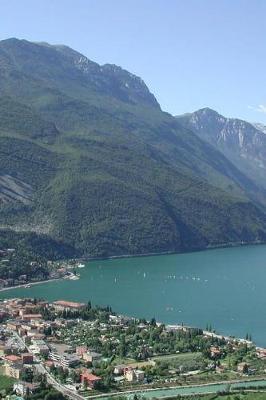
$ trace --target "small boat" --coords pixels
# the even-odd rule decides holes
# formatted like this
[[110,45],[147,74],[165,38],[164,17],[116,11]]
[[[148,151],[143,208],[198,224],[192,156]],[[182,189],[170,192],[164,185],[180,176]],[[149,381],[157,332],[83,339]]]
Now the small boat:
[[76,266],[79,268],[84,268],[85,266],[85,264],[81,264],[81,263]]
[[25,288],[30,288],[31,286],[32,285],[29,284],[25,285]]

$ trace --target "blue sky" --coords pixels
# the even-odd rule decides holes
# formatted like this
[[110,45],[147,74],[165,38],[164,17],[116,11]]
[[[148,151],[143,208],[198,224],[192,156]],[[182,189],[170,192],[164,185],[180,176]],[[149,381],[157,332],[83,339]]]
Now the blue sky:
[[1,0],[0,7],[1,16],[0,39],[15,37],[36,41],[66,44],[81,52],[91,59],[99,63],[114,63],[142,77],[156,97],[164,110],[174,114],[189,112],[207,106],[215,109],[225,115],[266,123],[266,86],[265,82],[266,70],[265,38],[266,0]]

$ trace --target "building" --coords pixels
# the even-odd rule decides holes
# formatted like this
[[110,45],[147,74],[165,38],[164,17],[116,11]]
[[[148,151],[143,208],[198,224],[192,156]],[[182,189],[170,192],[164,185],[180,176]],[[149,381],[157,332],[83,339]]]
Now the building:
[[237,367],[237,371],[241,373],[246,374],[249,372],[249,367],[247,363],[243,362],[239,363]]
[[62,343],[59,343],[51,345],[51,351],[49,354],[49,359],[53,361],[64,368],[73,367],[79,364],[80,362],[80,358],[77,354],[73,354],[71,346]]
[[49,358],[57,364],[58,364],[64,368],[74,367],[80,363],[80,360],[78,356],[74,354],[70,354],[66,353],[61,354],[54,352],[50,352],[49,354]]
[[87,346],[83,345],[84,346],[77,346],[76,349],[76,354],[80,356],[81,356],[88,351],[88,350]]
[[5,361],[10,364],[15,363],[17,363],[21,361],[21,357],[13,354],[9,355],[6,355],[5,357]]
[[18,331],[19,327],[20,329],[21,323],[17,321],[11,321],[13,320],[7,322],[7,328],[10,330],[14,331]]
[[23,314],[23,316],[21,317],[23,321],[29,321],[38,319],[42,319],[42,315],[40,314]]
[[125,365],[116,365],[114,368],[114,373],[115,375],[119,375],[124,374],[124,372],[127,368],[127,366]]
[[125,379],[129,382],[143,382],[145,376],[144,371],[140,370],[137,370],[133,368],[126,368],[124,372]]
[[219,358],[221,355],[222,354],[220,349],[218,347],[212,346],[210,348],[211,357],[214,358]]
[[6,364],[5,367],[5,375],[11,377],[15,378],[16,379],[20,379],[23,371],[23,366],[20,364]]
[[89,362],[91,363],[96,361],[100,361],[100,360],[102,356],[101,354],[94,352],[88,351],[90,352],[83,353],[82,357],[84,361]]
[[33,355],[30,353],[22,353],[21,355],[22,363],[25,364],[32,364],[33,362]]
[[87,370],[84,370],[81,375],[81,382],[83,385],[92,389],[101,381],[101,378],[91,373]]
[[30,349],[33,354],[37,354],[41,355],[46,356],[49,354],[49,348],[43,340],[32,340],[32,344],[30,347]]
[[13,391],[18,395],[24,396],[35,393],[38,389],[39,389],[40,385],[39,383],[18,382],[13,385]]
[[86,304],[84,303],[71,302],[69,301],[59,300],[52,303],[56,311],[80,311],[86,308]]

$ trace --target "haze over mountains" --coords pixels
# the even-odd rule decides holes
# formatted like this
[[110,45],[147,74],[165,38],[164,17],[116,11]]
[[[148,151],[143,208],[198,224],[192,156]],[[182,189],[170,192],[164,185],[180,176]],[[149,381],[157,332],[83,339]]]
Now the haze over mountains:
[[266,168],[266,128],[261,124],[252,124],[239,119],[226,118],[219,114],[215,111],[208,108],[204,108],[193,113],[177,117],[179,122],[185,127],[192,130],[201,138],[205,140],[219,150],[241,170],[260,185],[266,188],[266,182],[265,178]]
[[51,242],[62,255],[101,256],[201,249],[211,246],[240,242],[266,241],[266,189],[263,177],[266,164],[266,136],[259,127],[237,120],[229,120],[208,109],[176,118],[162,111],[156,99],[141,79],[117,66],[108,64],[101,66],[66,46],[53,46],[46,43],[32,43],[24,40],[11,39],[0,42],[0,223],[3,235],[10,230],[24,239],[31,232],[30,240],[42,247]]

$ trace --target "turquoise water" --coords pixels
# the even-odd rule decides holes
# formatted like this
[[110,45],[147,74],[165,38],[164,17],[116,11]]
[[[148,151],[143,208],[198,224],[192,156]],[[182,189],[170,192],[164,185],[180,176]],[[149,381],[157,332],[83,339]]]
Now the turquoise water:
[[[141,396],[145,396],[145,398],[163,398],[181,395],[201,394],[208,393],[214,393],[224,391],[228,388],[228,384],[212,384],[208,385],[189,387],[179,387],[168,389],[159,389],[147,391],[140,392],[136,393]],[[266,380],[257,380],[257,381],[237,383],[230,385],[230,389],[242,389],[247,387],[254,388],[258,387],[262,388],[266,388]],[[133,399],[134,393],[126,395],[128,399]],[[112,396],[105,396],[107,397],[102,397],[102,399],[112,399]]]
[[211,250],[184,254],[129,258],[89,262],[85,268],[79,270],[82,279],[75,281],[62,280],[34,286],[29,289],[16,289],[0,293],[0,298],[24,296],[44,297],[50,300],[59,299],[66,299],[80,301],[86,301],[91,300],[94,304],[111,305],[115,311],[133,316],[150,318],[154,316],[157,320],[167,323],[183,323],[204,328],[209,324],[221,333],[243,337],[249,332],[258,345],[266,346],[266,245],[232,248]]

